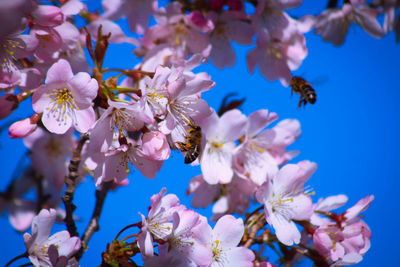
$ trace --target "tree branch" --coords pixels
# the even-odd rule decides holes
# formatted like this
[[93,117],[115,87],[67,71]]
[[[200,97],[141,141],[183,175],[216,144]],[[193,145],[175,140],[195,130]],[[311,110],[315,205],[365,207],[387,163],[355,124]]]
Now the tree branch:
[[68,166],[69,171],[69,175],[65,177],[66,189],[65,193],[62,198],[65,206],[66,211],[66,215],[65,220],[67,227],[67,229],[71,236],[79,236],[73,217],[73,213],[76,207],[72,202],[73,200],[75,190],[77,185],[76,180],[79,176],[78,170],[81,159],[81,152],[84,144],[89,138],[89,134],[82,134],[79,141],[77,146],[73,152],[73,155],[70,161],[69,168]]
[[96,201],[95,206],[90,222],[81,238],[82,245],[80,251],[76,254],[76,258],[79,260],[88,247],[88,243],[94,233],[98,231],[100,229],[99,225],[99,221],[101,213],[103,208],[104,202],[108,192],[112,186],[113,185],[113,181],[109,181],[111,182],[106,182],[102,184],[102,188],[100,190],[96,190],[95,197],[96,195]]

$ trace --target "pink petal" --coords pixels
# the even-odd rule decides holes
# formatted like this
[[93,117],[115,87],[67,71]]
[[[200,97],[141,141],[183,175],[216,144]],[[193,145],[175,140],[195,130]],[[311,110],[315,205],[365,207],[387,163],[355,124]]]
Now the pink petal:
[[49,88],[47,85],[43,85],[36,89],[32,97],[32,104],[33,110],[37,113],[41,113],[48,107],[52,100],[50,97],[46,96],[46,92],[47,93],[53,88]]
[[230,248],[236,247],[239,243],[244,233],[244,227],[242,218],[237,219],[231,215],[225,215],[218,220],[212,232],[213,239],[212,241],[218,240],[221,242],[221,246],[226,250]]
[[[229,183],[233,176],[233,171],[231,167],[232,161],[232,153],[224,151],[219,152],[215,152],[207,153],[211,149],[209,144],[207,143],[205,147],[204,152],[201,159],[201,168],[203,175],[205,181],[210,184],[217,184],[218,182],[223,183]],[[229,144],[224,144],[225,147]]]
[[59,118],[57,111],[56,111],[52,109],[48,110],[46,108],[43,112],[42,119],[43,124],[50,132],[58,134],[63,134],[65,133],[71,128],[72,124],[72,117],[69,113],[66,117],[62,118],[62,121],[59,121],[60,116]]
[[88,108],[83,110],[79,110],[75,111],[76,119],[76,121],[74,121],[74,125],[76,130],[82,133],[86,133],[93,124],[94,124],[96,116],[94,111],[92,107],[90,107]]
[[274,179],[273,178],[274,186],[276,192],[294,192],[303,191],[304,184],[311,176],[315,172],[317,165],[309,161],[302,161],[297,164],[288,164],[281,168]]
[[47,240],[50,234],[51,230],[56,218],[56,210],[52,209],[50,209],[50,211],[46,209],[42,209],[38,215],[34,217],[32,224],[32,232],[34,237],[36,237],[35,242],[35,243],[40,244]]
[[81,239],[80,241],[79,237],[72,237],[70,238],[69,238],[63,242],[62,242],[58,248],[59,255],[61,256],[65,256],[68,258],[70,257],[78,251],[81,247]]
[[370,195],[358,201],[354,206],[350,208],[345,212],[345,216],[347,220],[350,220],[356,217],[361,213],[367,209],[374,199],[374,195]]
[[300,241],[301,235],[299,231],[293,221],[289,221],[284,217],[278,213],[272,213],[268,219],[267,217],[267,221],[274,227],[276,234],[277,237],[279,241],[288,246],[290,246],[294,244],[298,244]]
[[244,135],[247,120],[246,116],[241,113],[241,111],[234,109],[224,113],[220,119],[218,126],[218,131],[217,135],[221,137],[223,140],[232,141],[236,140],[242,136]]
[[48,70],[45,82],[46,84],[64,82],[68,81],[73,78],[73,73],[70,65],[69,62],[63,59],[60,59],[60,60],[53,64]]
[[[253,262],[255,258],[254,252],[251,250],[247,248],[243,247],[234,247],[236,248],[232,248],[225,252],[226,253],[224,259],[224,266],[235,267],[252,267],[254,266]],[[217,263],[213,263],[211,267],[216,267],[221,266]]]
[[278,118],[277,114],[275,113],[268,113],[268,109],[264,109],[253,112],[249,115],[248,120],[247,136],[250,138],[254,136],[264,128],[270,124],[272,122]]
[[73,97],[76,102],[78,107],[82,109],[88,108],[91,104],[93,99],[97,96],[98,84],[96,80],[90,77],[89,73],[82,72],[78,72],[69,82],[70,86],[71,85],[70,89],[73,95]]

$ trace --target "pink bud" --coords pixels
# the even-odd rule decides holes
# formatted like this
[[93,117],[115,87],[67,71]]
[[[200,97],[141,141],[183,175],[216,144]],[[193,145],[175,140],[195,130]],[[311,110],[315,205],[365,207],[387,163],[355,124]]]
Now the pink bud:
[[41,25],[41,26],[54,27],[59,25],[63,23],[64,19],[64,16],[61,9],[57,7],[48,5],[39,5],[37,9],[34,11],[32,13],[34,20],[35,23]]
[[197,10],[194,11],[189,14],[189,16],[190,20],[196,25],[200,27],[203,27],[207,25],[207,21],[201,12]]
[[12,94],[6,94],[0,97],[0,119],[3,119],[9,116],[16,107],[18,107],[18,100],[16,96]]
[[163,133],[159,132],[148,132],[143,135],[142,140],[142,148],[144,153],[149,159],[153,160],[162,161],[168,159],[170,155],[171,151],[167,141],[166,137]]
[[31,124],[31,120],[30,118],[26,118],[26,119],[21,120],[13,123],[9,128],[9,136],[12,138],[24,138],[29,135],[36,129],[37,125],[38,124]]

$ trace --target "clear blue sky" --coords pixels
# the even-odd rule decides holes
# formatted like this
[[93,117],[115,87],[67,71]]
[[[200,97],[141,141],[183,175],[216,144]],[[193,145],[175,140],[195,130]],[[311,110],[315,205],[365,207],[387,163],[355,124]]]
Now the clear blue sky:
[[[247,115],[256,110],[265,108],[278,113],[280,119],[295,118],[300,121],[302,128],[302,135],[290,148],[300,150],[301,154],[292,161],[296,162],[306,159],[317,162],[319,168],[308,183],[316,193],[313,200],[341,193],[349,196],[349,207],[368,194],[375,194],[375,200],[365,214],[365,220],[372,230],[372,247],[358,266],[396,266],[394,256],[397,252],[397,248],[393,241],[400,239],[398,228],[400,213],[398,193],[400,186],[399,153],[400,145],[400,110],[399,99],[400,95],[399,48],[392,33],[379,40],[369,36],[357,26],[352,26],[344,45],[338,48],[322,41],[320,37],[312,33],[306,35],[309,54],[300,69],[294,73],[312,80],[321,77],[329,77],[325,82],[314,86],[319,99],[315,105],[309,105],[304,109],[297,109],[298,95],[290,96],[290,89],[281,86],[279,82],[268,82],[257,72],[250,76],[245,65],[245,54],[250,48],[237,46],[237,64],[231,69],[218,70],[209,64],[194,71],[209,71],[217,86],[203,95],[213,108],[219,108],[221,100],[227,93],[238,92],[240,97],[247,97],[242,110]],[[81,261],[81,266],[95,266],[101,262],[101,253],[122,227],[140,220],[137,212],[146,213],[150,196],[165,186],[169,193],[176,193],[183,203],[189,206],[190,198],[185,196],[186,187],[190,178],[200,173],[200,168],[183,165],[183,157],[177,153],[173,153],[172,157],[165,163],[158,177],[153,180],[146,179],[136,171],[129,177],[131,185],[109,194],[100,223],[101,229],[92,239],[89,244],[89,249]],[[5,189],[19,160],[26,152],[21,140],[10,140],[5,130],[1,135],[0,159],[3,174],[0,180],[0,191]],[[25,251],[22,235],[13,230],[9,224],[7,217],[0,217],[0,266],[4,265],[11,258]],[[94,185],[90,177],[77,189],[75,203],[79,204],[75,214],[83,219],[77,224],[80,234],[86,226],[94,204]],[[136,61],[131,53],[132,46],[127,45],[110,48],[105,66],[126,68],[134,66]],[[320,11],[323,6],[317,7],[310,3],[316,1],[305,1],[305,7],[288,13],[295,14]],[[18,119],[33,113],[27,102],[24,108],[15,115]],[[197,210],[206,216],[211,214],[209,210]],[[60,225],[55,229],[62,230],[64,226]],[[0,123],[11,121],[7,119]]]

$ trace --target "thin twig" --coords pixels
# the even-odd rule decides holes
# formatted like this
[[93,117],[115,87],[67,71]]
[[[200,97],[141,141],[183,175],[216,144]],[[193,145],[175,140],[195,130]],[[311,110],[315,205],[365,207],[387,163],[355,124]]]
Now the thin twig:
[[5,266],[6,267],[10,266],[12,263],[19,259],[24,258],[28,258],[29,255],[28,252],[26,252],[20,255],[15,257],[8,262]]
[[67,229],[71,236],[79,236],[73,217],[73,213],[76,207],[73,203],[72,203],[77,184],[76,185],[76,181],[79,176],[78,170],[81,159],[81,152],[84,144],[89,138],[89,134],[82,134],[78,144],[74,151],[68,168],[69,170],[69,175],[65,177],[66,189],[65,193],[62,198],[65,206],[66,211],[66,215],[65,220],[67,227]]
[[255,224],[254,223],[251,227],[251,230],[249,235],[248,238],[243,246],[247,248],[249,248],[254,244],[256,240],[256,236],[260,229],[262,229],[265,225],[265,220],[260,220],[258,219]]
[[100,215],[101,215],[104,203],[106,197],[108,192],[112,186],[113,185],[113,181],[109,181],[111,182],[107,182],[103,183],[102,187],[100,190],[96,190],[96,201],[95,206],[90,222],[81,238],[82,245],[80,251],[76,254],[76,258],[79,260],[82,256],[86,249],[87,249],[89,240],[91,239],[92,235],[100,229],[99,224]]

